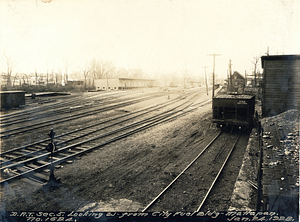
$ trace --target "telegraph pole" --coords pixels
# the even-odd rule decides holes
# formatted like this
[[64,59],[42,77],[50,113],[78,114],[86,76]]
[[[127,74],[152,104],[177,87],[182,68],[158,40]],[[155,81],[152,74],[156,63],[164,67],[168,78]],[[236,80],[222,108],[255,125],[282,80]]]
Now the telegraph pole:
[[205,69],[205,80],[206,86],[207,96],[208,94],[208,87],[207,80],[206,71],[206,67],[209,67],[207,66],[202,67]]
[[231,91],[232,85],[232,63],[230,58],[229,60],[229,74],[228,83],[229,91]]
[[214,87],[215,83],[215,58],[216,56],[220,56],[222,54],[217,54],[213,53],[215,54],[208,54],[208,56],[213,56],[213,80],[212,95],[212,99],[214,96],[214,91],[215,85]]

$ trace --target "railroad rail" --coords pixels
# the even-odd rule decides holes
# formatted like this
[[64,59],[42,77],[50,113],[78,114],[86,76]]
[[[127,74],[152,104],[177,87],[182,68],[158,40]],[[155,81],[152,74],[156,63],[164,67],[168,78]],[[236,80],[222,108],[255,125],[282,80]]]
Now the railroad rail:
[[[119,102],[115,104],[109,105],[105,105],[103,108],[103,104],[96,105],[84,111],[80,110],[75,112],[70,115],[70,112],[65,115],[54,119],[48,119],[44,121],[35,123],[31,123],[30,125],[23,126],[5,130],[4,128],[0,133],[0,138],[3,138],[18,134],[23,133],[41,128],[45,127],[50,126],[72,120],[76,120],[83,117],[103,112],[130,105],[155,98],[159,96],[158,94],[154,95],[147,95],[137,99],[128,100],[124,102]],[[163,96],[163,93],[159,95]]]
[[[61,135],[56,136],[56,141],[60,141],[55,146],[59,147],[63,146],[77,139],[81,139],[85,137],[89,137],[89,138],[93,137],[93,134],[98,133],[102,130],[104,130],[112,127],[130,121],[128,120],[133,120],[146,114],[153,112],[153,111],[166,106],[180,100],[179,98],[178,98],[163,104],[156,105],[130,113],[113,118],[96,123],[74,130],[65,133]],[[50,139],[45,139],[28,145],[12,149],[1,153],[1,166],[9,165],[12,161],[12,157],[14,161],[27,156],[31,156],[38,153],[41,149],[43,150],[50,141]],[[28,153],[16,158],[12,156],[18,156],[18,153]],[[30,150],[38,150],[34,152],[30,152]],[[180,107],[178,106],[173,109]],[[4,158],[8,160],[3,160]],[[111,125],[104,125],[109,124]]]
[[[15,121],[15,119],[19,120],[28,116],[32,115],[32,113],[37,113],[50,110],[49,109],[49,108],[53,108],[57,109],[61,107],[64,107],[69,105],[78,104],[88,99],[92,98],[92,96],[86,95],[82,95],[82,96],[78,98],[78,96],[73,97],[67,99],[63,101],[59,101],[49,104],[44,104],[43,106],[33,107],[29,108],[25,110],[21,110],[6,114],[2,114],[0,117],[1,124],[8,123],[14,121]],[[99,96],[101,95],[99,94],[98,94]]]
[[8,126],[22,123],[48,117],[71,113],[75,111],[79,111],[90,107],[95,104],[98,105],[102,105],[105,101],[105,104],[114,103],[112,102],[122,101],[122,97],[123,98],[130,95],[134,96],[134,94],[126,94],[118,95],[117,99],[113,93],[113,95],[109,94],[105,95],[102,94],[98,94],[91,96],[86,95],[79,98],[71,98],[66,101],[58,102],[53,104],[18,112],[0,116],[0,123],[2,128]]
[[[130,124],[121,128],[104,133],[103,134],[87,138],[86,136],[84,140],[68,145],[64,146],[64,141],[58,143],[58,150],[53,153],[53,165],[58,165],[68,160],[97,148],[102,147],[108,144],[144,130],[167,121],[169,121],[197,108],[198,107],[190,108],[192,106],[202,105],[211,102],[207,100],[197,104],[194,103],[196,97],[192,97],[188,102],[184,102],[179,106],[159,114],[153,116]],[[1,171],[3,172],[7,171],[7,178],[0,181],[1,184],[3,184],[17,178],[30,176],[30,179],[39,181],[44,180],[42,175],[38,175],[37,172],[44,170],[51,165],[50,158],[50,154],[45,151],[45,146],[47,143],[45,140],[38,143],[32,144],[25,147],[14,149],[10,153],[9,151],[1,154],[2,161],[1,166]],[[76,130],[71,133],[67,133],[71,138],[66,140],[70,141],[80,137],[78,134],[71,134],[81,130]],[[81,133],[88,136],[92,131]],[[157,110],[157,107],[153,107],[153,110]],[[5,160],[4,156],[10,158]],[[95,132],[99,130],[91,129]],[[103,142],[103,138],[108,139]],[[112,125],[116,125],[115,121]]]
[[[49,104],[45,104],[42,106],[30,108],[25,110],[17,111],[12,113],[6,114],[4,114],[0,116],[0,120],[1,124],[12,122],[16,117],[18,121],[19,120],[23,118],[26,118],[26,116],[32,116],[32,113],[33,114],[45,111],[49,111],[49,108],[54,109],[58,109],[62,107],[79,105],[83,103],[86,103],[87,100],[100,98],[101,99],[95,101],[100,101],[103,99],[110,99],[114,98],[114,94],[110,93],[108,94],[98,93],[94,95],[90,94],[88,94],[82,95],[69,98],[64,101],[60,101],[53,103]],[[123,96],[125,92],[123,92],[121,96]],[[128,95],[127,91],[125,95]],[[116,94],[119,96],[121,95]]]
[[[215,136],[187,166],[160,192],[142,211],[143,212],[154,208],[155,204],[160,206],[159,209],[169,210],[161,206],[162,204],[157,200],[161,200],[162,203],[164,195],[169,197],[176,196],[176,198],[181,199],[179,196],[179,192],[184,193],[185,197],[189,201],[192,199],[191,196],[186,197],[186,193],[179,189],[179,191],[174,188],[173,193],[170,191],[172,186],[174,186],[179,183],[186,180],[186,178],[181,181],[179,180],[187,174],[187,172],[193,165],[194,167],[196,162],[200,162],[201,157],[204,158],[203,156],[206,151],[208,151],[221,135],[224,132],[220,132]],[[206,187],[202,189],[207,189],[207,191],[201,202],[194,211],[199,212],[203,208],[204,204],[217,181],[233,151],[240,137],[240,133],[235,140],[232,146],[228,152],[225,147],[229,140],[227,139],[215,156],[213,162],[220,158],[220,156],[224,156],[224,152],[227,154],[217,173],[213,169],[212,174],[216,175],[212,181],[209,187],[210,188]],[[199,192],[197,191],[191,193],[192,196]],[[199,172],[199,174],[202,173],[204,174],[206,172]],[[189,185],[186,186],[187,190]],[[198,180],[195,177],[194,180]],[[187,181],[185,184],[189,184]],[[186,202],[181,204],[187,204]],[[169,209],[172,211],[175,209]],[[181,210],[180,208],[175,210]],[[166,197],[166,199],[171,200]],[[195,205],[197,204],[192,204]]]

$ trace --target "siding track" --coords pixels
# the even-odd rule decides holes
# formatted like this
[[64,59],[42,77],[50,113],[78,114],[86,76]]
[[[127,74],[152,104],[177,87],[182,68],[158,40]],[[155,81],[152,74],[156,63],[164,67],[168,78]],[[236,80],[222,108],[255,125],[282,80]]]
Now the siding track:
[[[47,115],[40,115],[37,119],[41,119],[43,117],[42,121],[36,122],[31,122],[35,119],[30,119],[26,120],[27,124],[19,127],[18,126],[11,128],[6,129],[4,126],[1,126],[0,138],[5,138],[22,133],[24,133],[45,127],[73,120],[95,114],[127,106],[140,102],[152,99],[163,95],[165,94],[159,94],[147,95],[140,98],[126,100],[124,103],[124,99],[120,101],[120,100],[115,101],[110,103],[112,104],[107,106],[108,102],[95,105],[91,106],[90,108],[82,107],[78,110],[73,108],[72,111],[69,107],[61,109],[65,110],[63,116],[62,113],[51,111],[51,114]],[[43,120],[46,116],[48,120]],[[54,117],[49,119],[49,116]]]
[[[192,111],[200,106],[211,102],[211,100],[203,101],[199,103],[195,103],[198,94],[191,94],[188,99],[182,98],[175,99],[163,104],[158,105],[114,118],[79,129],[71,131],[55,137],[55,139],[58,150],[53,153],[52,165],[56,166],[73,159],[77,156],[101,147],[147,129],[154,126],[171,120]],[[4,152],[0,155],[2,177],[0,183],[4,184],[12,180],[24,177],[36,182],[43,183],[47,181],[48,168],[51,164],[50,154],[44,149],[50,140],[43,140],[38,142]],[[174,105],[165,111],[157,113],[159,108],[165,108],[171,105]],[[146,113],[148,117],[151,112],[152,117],[142,118]],[[127,124],[122,127],[118,127],[121,123]],[[174,107],[175,102],[180,103]]]
[[[177,211],[186,211],[186,210],[198,212],[202,209],[205,203],[217,181],[219,176],[227,162],[241,135],[229,135],[221,132],[215,136],[187,166],[151,201],[141,212],[150,211],[158,211],[162,209],[166,211],[176,212]],[[207,162],[203,160],[210,158],[211,160],[210,168],[206,173],[201,166],[202,162]],[[203,181],[204,175],[206,179]],[[185,190],[182,190],[183,186]]]

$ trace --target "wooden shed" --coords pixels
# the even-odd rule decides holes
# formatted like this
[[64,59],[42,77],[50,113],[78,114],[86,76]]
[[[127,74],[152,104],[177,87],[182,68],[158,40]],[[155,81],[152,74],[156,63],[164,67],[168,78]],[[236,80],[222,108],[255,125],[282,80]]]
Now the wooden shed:
[[8,109],[14,107],[18,107],[21,105],[25,105],[25,92],[23,91],[0,91],[1,99],[1,108],[5,108]]
[[262,56],[261,60],[263,71],[262,108],[262,115],[266,117],[267,116],[272,116],[286,111],[290,109],[300,109],[300,55],[275,55],[269,56]]

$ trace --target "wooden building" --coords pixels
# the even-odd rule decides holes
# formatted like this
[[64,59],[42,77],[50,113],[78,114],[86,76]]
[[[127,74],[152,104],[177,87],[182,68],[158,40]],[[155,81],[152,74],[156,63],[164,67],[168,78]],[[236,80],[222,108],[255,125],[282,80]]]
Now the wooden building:
[[99,79],[95,80],[96,91],[97,90],[122,90],[140,88],[144,88],[155,87],[156,85],[156,81],[153,79],[147,79],[129,78],[116,78],[112,79]]
[[243,90],[245,86],[245,78],[239,73],[235,71],[230,77],[229,80],[228,87],[228,91],[231,92],[236,92],[240,94],[244,93],[243,92]]
[[263,70],[263,78],[262,101],[262,112],[263,116],[269,116],[276,115],[280,113],[284,112],[290,109],[300,109],[300,55],[275,55],[269,56],[261,56],[261,62]]

